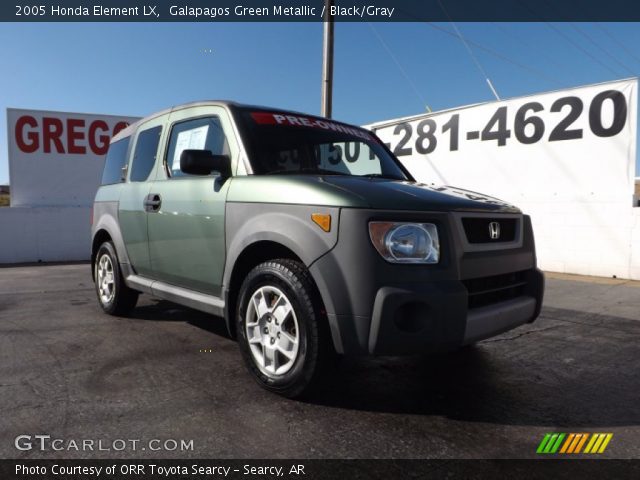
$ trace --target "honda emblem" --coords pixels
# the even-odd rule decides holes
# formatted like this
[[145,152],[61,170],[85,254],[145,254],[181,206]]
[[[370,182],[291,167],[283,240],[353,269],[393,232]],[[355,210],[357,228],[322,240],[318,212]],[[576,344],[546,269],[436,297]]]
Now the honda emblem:
[[490,222],[488,226],[490,239],[495,240],[499,239],[500,237],[500,224],[497,222]]

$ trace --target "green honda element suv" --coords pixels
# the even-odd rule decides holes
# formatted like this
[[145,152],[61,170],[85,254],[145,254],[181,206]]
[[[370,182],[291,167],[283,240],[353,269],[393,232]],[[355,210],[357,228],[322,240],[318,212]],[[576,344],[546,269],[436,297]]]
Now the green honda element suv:
[[310,115],[225,102],[209,101],[178,106],[149,116],[123,130],[112,139],[93,209],[92,238],[92,268],[99,304],[107,314],[124,315],[134,307],[140,292],[223,317],[229,332],[237,340],[250,374],[266,389],[292,398],[310,388],[333,355],[399,355],[456,349],[535,320],[541,307],[545,279],[537,268],[531,220],[517,208],[489,196],[452,187],[418,183],[374,133],[358,127]]

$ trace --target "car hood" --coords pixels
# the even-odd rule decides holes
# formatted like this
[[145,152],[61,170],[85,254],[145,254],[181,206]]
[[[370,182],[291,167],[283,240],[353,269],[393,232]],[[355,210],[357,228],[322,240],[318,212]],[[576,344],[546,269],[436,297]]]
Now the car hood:
[[403,181],[377,178],[338,176],[323,176],[321,181],[325,183],[350,192],[360,197],[374,209],[397,210],[405,210],[464,211],[514,213],[521,213],[518,208],[498,199],[484,194],[450,186],[439,186],[409,181]]
[[519,209],[498,199],[479,193],[448,186],[436,186],[416,182],[352,176],[326,175],[254,175],[233,177],[228,195],[228,201],[262,203],[266,202],[281,203],[291,203],[386,210],[498,212],[505,213],[520,213]]

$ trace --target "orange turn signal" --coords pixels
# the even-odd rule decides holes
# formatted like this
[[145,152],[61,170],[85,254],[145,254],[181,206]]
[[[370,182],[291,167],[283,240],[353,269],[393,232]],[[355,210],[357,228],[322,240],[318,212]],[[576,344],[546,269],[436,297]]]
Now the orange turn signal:
[[331,215],[327,214],[313,213],[311,216],[312,221],[318,225],[323,231],[328,232],[331,230]]

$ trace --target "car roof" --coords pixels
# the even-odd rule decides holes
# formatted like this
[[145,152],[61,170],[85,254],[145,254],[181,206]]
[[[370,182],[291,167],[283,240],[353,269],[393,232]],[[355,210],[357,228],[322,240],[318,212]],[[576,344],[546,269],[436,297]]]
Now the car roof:
[[[232,109],[253,110],[265,110],[271,112],[281,112],[290,114],[303,115],[308,117],[323,118],[319,116],[293,110],[287,110],[274,107],[244,104],[228,100],[203,100],[176,105],[154,113],[138,120],[119,132],[111,140],[111,144],[133,134],[141,124],[146,122],[152,119],[172,112],[187,108],[203,106],[220,106]],[[339,121],[330,118],[329,121],[342,124],[361,129],[366,130],[359,126],[349,124]]]
[[156,112],[144,117],[130,125],[116,134],[111,140],[111,144],[133,134],[141,124],[146,122],[152,119],[181,109],[200,106],[224,106],[237,105],[233,102],[222,100],[206,100],[204,101],[200,101],[190,102],[173,106]]

